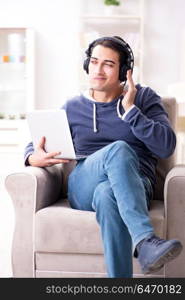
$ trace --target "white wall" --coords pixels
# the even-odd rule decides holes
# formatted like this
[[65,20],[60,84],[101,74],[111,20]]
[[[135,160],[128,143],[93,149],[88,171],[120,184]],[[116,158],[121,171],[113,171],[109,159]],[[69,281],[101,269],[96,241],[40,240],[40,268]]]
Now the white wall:
[[79,11],[78,1],[74,0],[6,0],[0,0],[0,27],[32,27],[35,31],[35,58],[36,56],[35,74],[36,90],[35,92],[36,108],[52,108],[60,106],[66,97],[77,90],[77,73],[76,64],[77,56],[78,38],[76,32],[78,28],[78,9]]
[[166,94],[168,85],[178,81],[185,81],[185,43],[183,44],[183,39],[185,40],[185,0],[145,0],[145,28],[144,26],[145,33],[144,56],[144,79],[145,83],[150,85],[155,89]]

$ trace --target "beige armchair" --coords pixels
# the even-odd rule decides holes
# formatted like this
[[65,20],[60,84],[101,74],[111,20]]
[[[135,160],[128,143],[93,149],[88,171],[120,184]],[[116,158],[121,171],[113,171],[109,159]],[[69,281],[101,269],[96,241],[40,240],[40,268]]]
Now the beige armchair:
[[[94,212],[90,212],[75,210],[70,207],[66,197],[66,186],[68,174],[74,166],[71,162],[70,164],[50,167],[46,168],[26,167],[18,173],[11,174],[6,178],[5,183],[7,189],[12,199],[15,210],[15,228],[12,246],[12,264],[14,277],[106,277],[106,267],[104,263],[103,248],[101,239],[99,226],[96,220]],[[185,248],[185,166],[181,165],[174,167],[175,161],[175,155],[166,160],[160,160],[157,169],[157,183],[155,191],[155,200],[152,201],[152,206],[150,212],[151,219],[157,234],[162,237],[180,239]],[[170,263],[162,270],[158,273],[150,275],[153,277],[185,277],[185,249],[180,256]],[[163,102],[169,115],[172,125],[175,129],[176,113],[176,103],[174,98],[170,99],[164,98]],[[136,260],[134,259],[134,277],[144,277]]]

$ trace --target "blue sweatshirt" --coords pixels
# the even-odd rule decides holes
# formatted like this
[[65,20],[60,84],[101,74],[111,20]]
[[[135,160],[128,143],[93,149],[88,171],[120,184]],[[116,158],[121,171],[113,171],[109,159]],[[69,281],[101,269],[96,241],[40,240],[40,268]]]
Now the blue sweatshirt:
[[[153,186],[155,182],[155,170],[158,158],[167,158],[174,152],[176,144],[176,137],[170,125],[167,114],[164,109],[159,96],[149,87],[143,87],[136,85],[137,91],[135,99],[135,106],[122,119],[122,116],[125,112],[121,103],[122,98],[117,98],[112,101],[107,103],[94,101],[82,95],[77,96],[67,101],[63,107],[66,110],[76,153],[81,154],[89,155],[109,144],[115,141],[120,140],[127,142],[135,151],[139,159],[141,172],[145,174],[150,180]],[[32,142],[25,148],[25,160],[34,151]]]

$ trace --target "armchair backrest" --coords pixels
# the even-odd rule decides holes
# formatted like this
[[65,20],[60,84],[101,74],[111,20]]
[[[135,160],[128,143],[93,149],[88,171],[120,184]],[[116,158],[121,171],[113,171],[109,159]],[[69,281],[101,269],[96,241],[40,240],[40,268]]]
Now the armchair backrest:
[[[175,165],[176,159],[176,150],[169,158],[165,159],[159,159],[157,166],[156,173],[156,183],[154,191],[154,199],[157,200],[163,200],[164,198],[164,193],[163,195],[164,189],[164,182],[167,174],[171,168]],[[173,98],[164,97],[163,99],[162,97],[162,102],[167,113],[172,127],[174,131],[175,132],[176,132],[177,124],[177,105],[176,100],[177,99]]]
[[[156,171],[156,183],[154,193],[154,199],[159,200],[163,200],[163,196],[164,184],[165,178],[170,169],[174,166],[176,153],[175,153],[167,159],[159,159],[159,160]],[[175,98],[162,98],[162,102],[167,113],[172,127],[176,132],[177,109],[177,107]],[[63,164],[63,187],[64,185],[63,193],[63,197],[67,196],[66,195],[67,187],[67,179],[69,174],[76,164],[75,161],[67,164]]]

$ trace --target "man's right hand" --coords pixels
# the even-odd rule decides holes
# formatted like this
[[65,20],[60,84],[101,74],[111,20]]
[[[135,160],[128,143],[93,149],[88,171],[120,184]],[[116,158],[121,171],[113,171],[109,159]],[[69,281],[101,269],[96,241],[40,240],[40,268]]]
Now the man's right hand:
[[54,157],[60,154],[60,152],[51,152],[49,153],[45,152],[44,148],[45,142],[45,137],[42,137],[41,141],[40,142],[34,152],[34,153],[29,156],[28,161],[31,166],[40,167],[48,167],[56,164],[67,163],[71,161],[69,160],[58,158],[56,158]]

